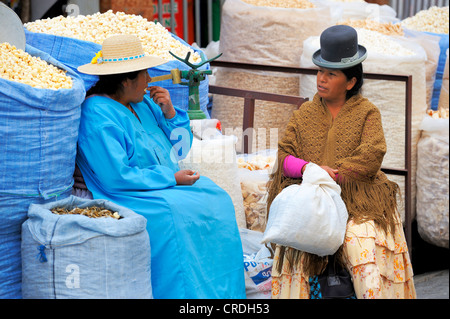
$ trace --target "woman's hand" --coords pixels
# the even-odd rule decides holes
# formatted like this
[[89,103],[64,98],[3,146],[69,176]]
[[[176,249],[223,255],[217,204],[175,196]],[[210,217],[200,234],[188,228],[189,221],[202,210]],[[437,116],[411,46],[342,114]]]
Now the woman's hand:
[[162,111],[164,114],[166,119],[170,119],[174,117],[176,114],[176,112],[173,106],[170,95],[168,90],[158,86],[152,86],[148,88],[149,93],[154,102],[160,106]]
[[175,178],[178,186],[179,185],[192,185],[198,180],[200,176],[198,173],[191,170],[181,170],[175,173]]
[[327,166],[319,166],[327,172],[334,181],[336,181],[336,175],[338,172],[338,170],[337,169],[333,169]]

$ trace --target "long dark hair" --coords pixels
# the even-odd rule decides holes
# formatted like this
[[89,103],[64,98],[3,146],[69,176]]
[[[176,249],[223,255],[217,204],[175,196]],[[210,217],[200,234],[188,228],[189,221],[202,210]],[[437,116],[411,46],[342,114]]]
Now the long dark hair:
[[86,95],[87,96],[94,94],[107,94],[109,95],[118,93],[120,94],[123,88],[122,82],[127,79],[134,80],[138,75],[140,71],[135,71],[133,72],[116,74],[106,75],[100,75],[99,80],[94,86],[89,89]]
[[356,78],[356,82],[352,89],[348,91],[347,90],[346,98],[347,100],[353,96],[359,93],[363,84],[363,68],[362,63],[361,63],[349,68],[340,70],[345,74],[345,75],[348,81],[354,77]]

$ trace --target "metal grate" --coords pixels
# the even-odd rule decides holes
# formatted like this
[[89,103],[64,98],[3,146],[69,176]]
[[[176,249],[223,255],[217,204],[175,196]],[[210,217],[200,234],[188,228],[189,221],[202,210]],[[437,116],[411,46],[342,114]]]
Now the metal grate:
[[401,20],[415,15],[419,11],[428,9],[433,6],[443,7],[445,6],[449,6],[449,0],[390,0],[390,5],[397,13],[397,18]]

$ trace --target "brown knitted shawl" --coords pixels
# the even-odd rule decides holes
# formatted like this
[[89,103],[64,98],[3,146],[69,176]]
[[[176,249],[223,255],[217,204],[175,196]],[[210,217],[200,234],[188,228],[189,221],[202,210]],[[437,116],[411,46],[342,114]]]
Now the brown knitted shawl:
[[[286,156],[291,155],[319,165],[325,165],[339,170],[337,181],[341,188],[341,196],[346,205],[350,218],[359,223],[369,220],[374,220],[385,232],[389,229],[394,230],[395,214],[397,208],[396,199],[399,189],[397,184],[388,180],[386,176],[380,169],[386,150],[386,145],[379,110],[368,100],[360,95],[352,96],[345,104],[333,121],[331,114],[322,102],[321,98],[316,94],[312,100],[302,104],[299,110],[295,111],[288,124],[284,136],[278,145],[278,162],[277,169],[272,175],[268,185],[269,192],[268,196],[267,215],[274,197],[284,188],[294,183],[301,184],[301,179],[286,178],[283,173],[283,163]],[[289,262],[289,268],[298,263],[303,253],[302,266],[308,276],[322,273],[327,263],[327,257],[322,257],[293,249],[286,249],[282,246],[278,267],[281,272],[284,255]],[[337,255],[341,253],[340,249]]]

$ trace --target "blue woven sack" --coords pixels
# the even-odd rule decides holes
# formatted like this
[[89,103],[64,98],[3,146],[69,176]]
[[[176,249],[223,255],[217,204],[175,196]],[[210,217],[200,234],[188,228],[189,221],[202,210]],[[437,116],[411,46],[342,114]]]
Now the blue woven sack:
[[66,71],[73,81],[73,88],[56,90],[34,88],[28,85],[0,78],[0,222],[0,298],[21,298],[20,228],[26,217],[28,206],[32,203],[41,203],[69,196],[73,183],[73,177],[80,116],[80,106],[85,96],[85,89],[82,81],[76,74],[44,52],[27,45],[26,52]]
[[[69,67],[84,80],[86,92],[97,82],[98,76],[84,74],[77,71],[77,67],[91,62],[96,53],[101,50],[101,45],[89,41],[85,41],[71,38],[40,33],[30,32],[25,27],[26,41],[27,43],[49,54],[56,59]],[[189,89],[187,85],[172,84],[172,80],[159,81],[155,85],[160,86],[168,90],[174,105],[186,111],[189,105]],[[182,62],[177,60],[173,60],[159,66],[149,69],[149,75],[153,77],[169,74],[172,69],[189,70],[188,66]],[[207,110],[209,100],[208,96],[209,90],[209,82],[207,78],[201,82],[199,87],[200,109],[206,114],[207,118],[211,118]],[[206,59],[204,53],[199,49],[189,46],[185,41],[173,34],[171,34],[173,38],[179,41],[184,45],[189,47],[200,54],[202,59]],[[210,65],[208,63],[199,68],[199,70],[210,70]]]
[[53,197],[71,187],[73,182],[73,173],[75,165],[76,147],[81,110],[80,106],[85,97],[85,91],[82,80],[76,74],[44,52],[27,45],[25,50],[31,55],[37,57],[67,71],[67,75],[71,77],[73,81],[72,89],[61,89],[57,90],[34,88],[28,85],[8,80],[0,79],[0,143],[1,147],[0,158],[0,195],[41,196],[46,199]]
[[26,37],[26,43],[48,54],[71,69],[74,72],[83,80],[86,92],[98,81],[98,76],[85,74],[78,72],[77,68],[81,65],[90,63],[92,59],[101,48],[101,45],[91,42],[71,38],[52,35],[48,34],[31,32],[24,28]]
[[429,34],[440,37],[439,45],[440,47],[440,52],[434,85],[433,90],[431,105],[431,110],[437,110],[438,108],[441,89],[443,76],[446,62],[446,52],[449,47],[449,34],[441,34],[426,32],[423,33]]
[[[152,298],[150,242],[146,226],[147,221],[144,217],[126,208],[105,200],[92,200],[71,196],[62,200],[42,205],[31,204],[28,213],[28,219],[22,224],[22,290],[23,298],[42,299],[147,299]],[[68,209],[93,207],[94,206],[116,211],[123,218],[117,219],[109,217],[93,218],[77,214],[58,215],[51,212],[52,208],[64,208]]]

